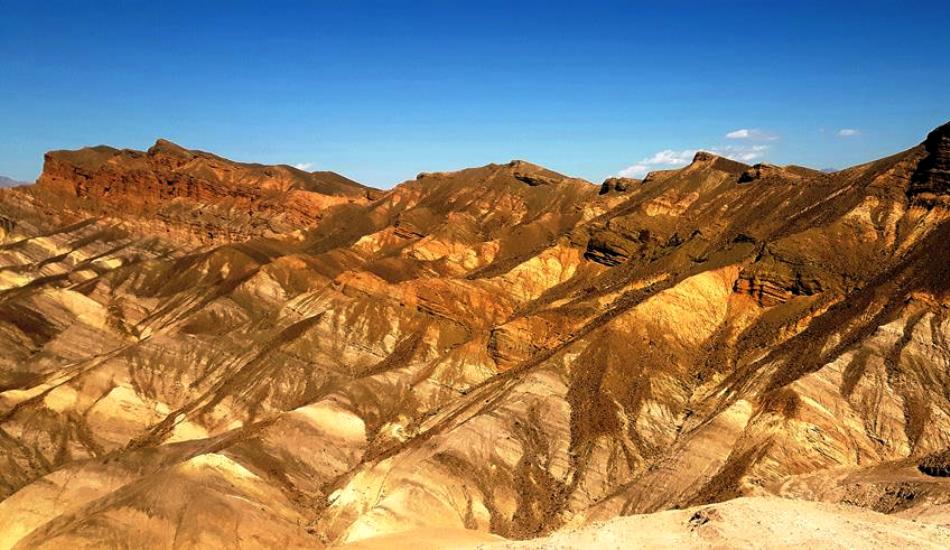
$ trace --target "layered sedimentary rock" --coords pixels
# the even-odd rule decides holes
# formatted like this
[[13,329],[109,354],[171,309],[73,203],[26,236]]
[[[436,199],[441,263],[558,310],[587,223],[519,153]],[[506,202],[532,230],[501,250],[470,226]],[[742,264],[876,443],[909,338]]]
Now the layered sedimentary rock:
[[0,547],[105,546],[317,546],[399,539],[404,533],[482,532],[471,540],[527,539],[620,516],[704,505],[749,495],[851,504],[932,522],[950,501],[950,479],[927,474],[924,464],[950,445],[950,214],[940,178],[944,142],[931,136],[926,143],[885,159],[829,174],[791,167],[753,167],[703,152],[686,168],[652,173],[641,182],[612,181],[604,194],[598,186],[521,161],[443,173],[426,173],[382,193],[325,174],[240,164],[161,142],[146,153],[105,149],[50,154],[38,185],[0,193]]
[[312,226],[330,207],[346,203],[365,204],[377,195],[376,191],[332,172],[306,172],[286,165],[270,166],[233,162],[205,152],[188,150],[161,138],[146,152],[100,146],[74,151],[54,151],[47,154],[38,186],[76,204],[81,211],[114,215],[124,214],[134,222],[151,224],[145,231],[156,232],[163,228],[180,240],[188,239],[211,243],[240,241],[251,237],[270,236]]
[[922,460],[918,466],[919,470],[928,475],[939,477],[950,477],[950,448],[944,450],[931,455]]
[[611,193],[622,193],[632,189],[634,187],[640,183],[640,180],[623,177],[612,177],[607,179],[601,184],[600,195]]
[[925,202],[939,202],[945,206],[947,196],[950,192],[950,122],[932,131],[927,137],[924,143],[927,155],[920,163],[912,178],[912,184],[909,189],[909,194],[916,197]]

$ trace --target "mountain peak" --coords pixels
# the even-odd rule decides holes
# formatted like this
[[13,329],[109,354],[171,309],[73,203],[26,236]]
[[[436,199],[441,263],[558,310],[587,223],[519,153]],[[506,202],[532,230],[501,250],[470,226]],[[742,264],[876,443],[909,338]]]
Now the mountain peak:
[[911,185],[908,191],[909,195],[916,197],[929,204],[950,200],[950,145],[950,122],[947,122],[929,133],[923,144],[926,156],[919,164],[917,169],[913,175]]
[[707,168],[739,175],[750,167],[746,164],[739,162],[709,151],[701,150],[695,153],[692,163],[685,168],[691,170]]
[[576,179],[554,171],[536,164],[522,160],[513,160],[503,166],[510,172],[512,177],[530,186],[552,185],[556,185],[566,181],[574,181]]
[[[653,174],[653,183],[610,177],[599,187],[523,161],[484,165],[407,182],[371,201],[363,188],[279,166],[239,163],[158,140],[149,153],[103,147],[47,154],[43,185],[0,192],[0,292],[0,449],[7,450],[0,473],[0,530],[11,547],[32,548],[68,544],[101,547],[126,539],[137,546],[174,546],[184,534],[213,548],[239,545],[225,525],[238,525],[246,545],[305,547],[415,529],[473,529],[519,539],[616,516],[679,509],[676,523],[686,537],[715,535],[732,496],[769,494],[892,509],[924,519],[950,498],[946,449],[950,308],[950,218],[939,200],[925,213],[916,202],[946,186],[948,129],[941,128],[912,150],[832,175],[762,163],[750,167],[705,151],[688,167]],[[926,498],[886,499],[897,483]],[[903,192],[916,169],[914,208]],[[142,502],[152,520],[141,535]],[[759,183],[735,185],[745,171]]]
[[[137,220],[144,217],[152,218],[161,213],[177,220],[169,223],[206,239],[215,239],[222,234],[240,238],[269,234],[276,228],[308,227],[321,218],[327,209],[338,204],[367,202],[375,196],[374,190],[332,172],[303,172],[284,165],[265,165],[236,162],[205,152],[187,149],[166,139],[159,139],[146,152],[101,146],[69,151],[52,151],[46,155],[43,171],[38,181],[41,188],[96,205],[91,207]],[[228,226],[234,208],[242,212],[251,227],[240,231]],[[183,212],[189,210],[191,218],[180,220]]]
[[175,143],[170,140],[163,138],[157,138],[153,147],[167,147],[182,148],[181,146]]
[[693,163],[711,162],[724,157],[709,151],[700,150],[695,153],[692,162]]
[[147,150],[148,154],[153,156],[157,154],[163,154],[175,156],[185,156],[189,157],[194,156],[194,152],[183,147],[169,140],[163,138],[159,138],[152,147]]

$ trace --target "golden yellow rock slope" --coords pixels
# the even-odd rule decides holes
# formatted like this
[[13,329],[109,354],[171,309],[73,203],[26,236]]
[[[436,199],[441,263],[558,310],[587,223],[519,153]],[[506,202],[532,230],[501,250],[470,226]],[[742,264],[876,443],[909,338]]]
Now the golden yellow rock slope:
[[[912,150],[830,175],[794,167],[749,166],[701,152],[687,168],[597,186],[519,160],[449,173],[427,173],[382,193],[334,175],[235,163],[160,141],[148,153],[104,148],[50,154],[41,184],[0,193],[0,547],[317,547],[370,541],[441,540],[462,531],[465,544],[531,538],[611,520],[618,536],[674,524],[683,528],[644,542],[690,542],[703,531],[742,545],[742,515],[801,514],[818,525],[840,515],[843,537],[876,518],[833,506],[841,502],[904,518],[935,518],[950,504],[950,477],[940,477],[950,432],[950,131],[946,124]],[[818,504],[763,499],[722,506],[725,524],[686,529],[680,509],[751,496],[779,495]],[[906,532],[909,521],[887,521],[887,544],[942,541],[945,531]],[[547,539],[552,544],[583,544],[585,531]]]

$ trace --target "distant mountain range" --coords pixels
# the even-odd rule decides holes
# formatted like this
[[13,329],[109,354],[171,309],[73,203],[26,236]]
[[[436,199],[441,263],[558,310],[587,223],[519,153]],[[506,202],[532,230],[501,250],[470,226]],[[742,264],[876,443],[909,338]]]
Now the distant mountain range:
[[20,181],[4,176],[0,176],[0,188],[8,187],[12,187],[29,184],[25,182]]

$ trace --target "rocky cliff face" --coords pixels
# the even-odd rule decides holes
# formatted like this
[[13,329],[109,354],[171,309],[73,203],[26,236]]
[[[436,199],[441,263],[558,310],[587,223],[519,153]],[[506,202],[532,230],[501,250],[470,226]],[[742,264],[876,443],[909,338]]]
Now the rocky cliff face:
[[312,226],[332,208],[342,204],[366,204],[379,193],[331,172],[306,172],[287,166],[268,166],[233,162],[208,153],[188,150],[165,140],[159,140],[148,151],[120,150],[102,146],[73,151],[56,151],[46,154],[43,173],[37,183],[41,189],[72,200],[73,207],[83,212],[125,216],[129,222],[150,225],[145,231],[174,233],[176,238],[208,243],[235,242],[254,237],[270,236]]
[[944,137],[894,156],[831,174],[792,167],[750,167],[703,152],[686,168],[598,186],[521,161],[426,175],[379,193],[328,175],[241,164],[160,142],[146,153],[101,148],[49,154],[39,185],[0,195],[0,547],[50,547],[61,544],[310,547],[360,541],[417,530],[470,529],[519,540],[615,516],[703,505],[749,494],[846,503],[922,518],[950,503],[950,479],[931,474],[950,440],[950,218],[941,173]]
[[913,176],[909,193],[926,203],[939,203],[946,206],[947,197],[950,193],[950,122],[932,131],[925,140],[924,145],[927,155],[919,165]]

